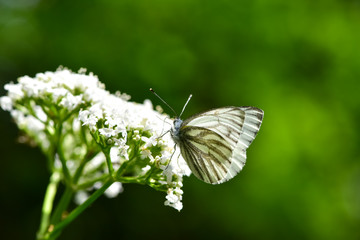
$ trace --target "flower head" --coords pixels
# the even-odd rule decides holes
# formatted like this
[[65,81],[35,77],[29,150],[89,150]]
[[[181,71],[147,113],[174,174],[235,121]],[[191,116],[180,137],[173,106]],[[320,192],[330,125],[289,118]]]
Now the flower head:
[[190,170],[182,157],[178,154],[170,161],[174,148],[174,143],[169,134],[162,135],[164,131],[164,123],[168,116],[155,111],[150,101],[146,100],[141,104],[129,101],[130,95],[118,93],[114,94],[109,93],[95,75],[91,73],[87,75],[82,68],[77,74],[61,67],[55,72],[38,73],[34,78],[26,76],[19,78],[17,83],[10,83],[5,85],[8,95],[0,98],[0,105],[3,110],[9,111],[20,128],[36,141],[49,158],[50,168],[54,171],[64,171],[62,176],[77,185],[78,191],[76,202],[81,203],[88,196],[87,192],[95,189],[110,177],[116,182],[104,193],[110,197],[114,197],[123,190],[121,182],[125,183],[129,182],[146,184],[157,190],[167,192],[165,204],[173,207],[178,210],[182,210],[182,177],[190,175]]

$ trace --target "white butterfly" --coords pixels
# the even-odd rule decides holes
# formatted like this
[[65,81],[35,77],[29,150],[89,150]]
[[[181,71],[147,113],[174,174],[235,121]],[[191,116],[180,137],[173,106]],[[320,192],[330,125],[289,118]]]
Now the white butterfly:
[[[260,128],[264,113],[262,110],[254,107],[224,107],[207,111],[193,116],[183,121],[178,116],[174,121],[174,125],[170,132],[173,139],[180,148],[181,154],[187,163],[193,174],[202,181],[213,184],[219,184],[229,180],[241,171],[246,161],[246,150],[251,144]],[[173,109],[151,89],[150,90],[156,95],[168,106]],[[184,110],[192,95],[190,95],[180,115]]]

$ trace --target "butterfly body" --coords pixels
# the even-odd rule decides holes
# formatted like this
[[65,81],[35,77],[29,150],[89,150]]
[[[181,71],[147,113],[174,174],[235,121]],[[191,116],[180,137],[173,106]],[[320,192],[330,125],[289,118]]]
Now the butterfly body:
[[193,174],[202,181],[213,184],[217,184],[222,183],[232,178],[241,170],[245,163],[246,159],[246,150],[254,139],[261,125],[263,116],[263,110],[253,107],[224,107],[207,111],[193,116],[183,121],[179,118],[174,119],[174,127],[170,130],[172,138],[180,148],[181,154],[187,163]]
[[170,130],[170,133],[175,142],[175,143],[179,144],[180,138],[180,129],[183,122],[180,118],[176,118],[173,123],[174,127]]

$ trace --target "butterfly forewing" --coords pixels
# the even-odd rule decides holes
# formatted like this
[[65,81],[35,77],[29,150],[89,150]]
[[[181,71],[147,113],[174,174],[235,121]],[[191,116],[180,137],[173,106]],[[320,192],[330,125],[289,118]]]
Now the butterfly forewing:
[[181,152],[195,176],[208,183],[216,184],[224,182],[234,177],[242,168],[246,161],[246,150],[254,139],[261,125],[263,115],[263,111],[257,108],[251,107],[224,107],[197,114],[183,122],[180,131],[181,140],[180,143]]

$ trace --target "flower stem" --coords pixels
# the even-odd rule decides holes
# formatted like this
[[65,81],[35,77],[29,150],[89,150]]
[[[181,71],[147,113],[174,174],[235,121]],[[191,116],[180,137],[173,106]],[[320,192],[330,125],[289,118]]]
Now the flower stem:
[[114,177],[114,170],[111,160],[110,153],[110,149],[112,148],[108,147],[107,148],[103,148],[102,150],[106,158],[106,160],[110,176],[113,177]]
[[67,169],[66,161],[62,148],[62,124],[60,124],[57,130],[57,140],[55,145],[56,147],[56,151],[58,154],[59,158],[61,162],[63,173],[65,178],[65,182],[70,185],[71,183],[71,177],[68,167]]
[[97,178],[95,178],[87,182],[85,182],[81,184],[77,185],[76,190],[79,191],[77,190],[82,190],[93,186],[96,182],[102,182],[106,180],[109,176],[106,174],[107,175],[103,175]]
[[97,152],[93,151],[88,151],[84,157],[81,161],[81,162],[74,175],[73,180],[73,185],[77,185],[78,182],[80,178],[82,173],[85,166],[88,162],[89,161],[95,156]]
[[107,188],[111,186],[114,181],[112,178],[109,178],[104,184],[101,188],[94,192],[84,203],[80,205],[71,212],[65,219],[55,226],[52,232],[51,232],[46,235],[46,239],[55,239],[67,225],[68,225],[75,219],[88,207],[98,198],[104,193]]
[[57,191],[57,187],[60,180],[60,175],[58,172],[54,172],[50,178],[50,181],[47,188],[42,209],[42,215],[39,229],[37,235],[38,240],[39,239],[43,239],[42,238],[48,229],[49,227],[50,221],[50,217],[53,206],[53,202]]
[[70,187],[66,187],[66,188],[54,212],[54,213],[51,218],[51,224],[52,224],[56,225],[61,219],[61,217],[63,213],[67,208],[71,200],[73,195],[73,191]]

